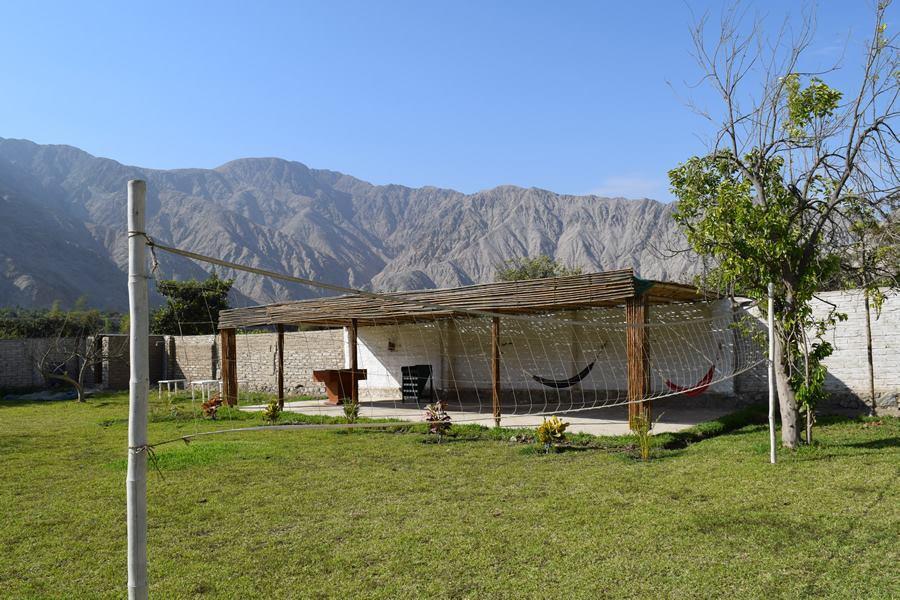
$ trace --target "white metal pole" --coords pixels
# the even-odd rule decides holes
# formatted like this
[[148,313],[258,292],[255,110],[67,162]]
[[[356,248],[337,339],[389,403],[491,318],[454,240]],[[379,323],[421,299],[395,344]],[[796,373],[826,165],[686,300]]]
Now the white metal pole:
[[768,285],[768,347],[768,376],[769,410],[768,416],[769,422],[770,452],[770,463],[776,464],[776,439],[775,416],[775,346],[774,313],[774,284],[770,282]]
[[127,495],[128,596],[130,600],[143,600],[148,598],[147,551],[147,512],[146,481],[148,452],[147,437],[149,379],[148,355],[149,351],[148,336],[149,309],[148,304],[148,277],[146,261],[145,214],[146,182],[141,180],[130,180],[128,184],[128,238],[129,260],[130,348],[130,385],[129,394],[128,467],[126,483]]

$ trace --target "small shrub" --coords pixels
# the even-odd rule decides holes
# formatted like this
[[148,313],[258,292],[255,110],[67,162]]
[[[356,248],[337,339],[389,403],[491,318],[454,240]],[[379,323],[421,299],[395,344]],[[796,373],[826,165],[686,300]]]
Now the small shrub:
[[264,420],[271,425],[276,423],[282,411],[277,398],[273,398],[268,404],[263,414]]
[[429,425],[429,432],[438,436],[439,443],[444,435],[450,430],[451,424],[451,419],[450,415],[446,413],[443,402],[438,401],[426,406],[426,420]]
[[641,460],[645,461],[649,460],[653,441],[653,436],[651,432],[653,424],[648,412],[641,410],[632,419],[632,430],[637,442],[639,453]]
[[569,423],[561,420],[558,416],[553,416],[549,419],[544,418],[541,425],[537,428],[536,435],[538,440],[543,446],[546,452],[550,452],[553,444],[565,441],[566,436],[565,431],[569,425]]
[[182,415],[181,411],[178,406],[174,403],[169,403],[169,414],[171,418],[176,419],[180,418]]
[[201,407],[204,417],[214,420],[216,419],[219,408],[222,406],[223,402],[222,398],[218,394],[214,394],[201,404]]
[[351,399],[345,399],[342,407],[347,423],[353,424],[358,420],[360,407],[359,402]]

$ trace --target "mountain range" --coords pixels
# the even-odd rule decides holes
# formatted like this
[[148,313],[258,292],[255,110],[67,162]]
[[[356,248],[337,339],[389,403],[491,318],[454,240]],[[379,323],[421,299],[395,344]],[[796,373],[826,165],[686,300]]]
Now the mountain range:
[[[117,311],[127,308],[126,181],[138,178],[147,180],[147,233],[160,242],[231,261],[350,287],[380,290],[418,289],[457,286],[494,280],[496,267],[507,258],[544,254],[591,272],[632,266],[642,277],[686,282],[699,271],[699,260],[688,254],[671,254],[667,250],[684,244],[671,217],[673,205],[652,200],[563,195],[540,189],[503,186],[471,194],[432,187],[411,188],[400,185],[374,185],[348,175],[276,158],[244,158],[210,169],[157,170],[125,165],[65,145],[41,145],[25,140],[0,138],[0,306],[45,307],[56,301],[67,307],[83,297],[88,305]],[[218,269],[219,275],[236,277],[233,305],[313,297],[326,292],[249,274]],[[204,278],[213,268],[179,257],[158,253],[160,278]]]

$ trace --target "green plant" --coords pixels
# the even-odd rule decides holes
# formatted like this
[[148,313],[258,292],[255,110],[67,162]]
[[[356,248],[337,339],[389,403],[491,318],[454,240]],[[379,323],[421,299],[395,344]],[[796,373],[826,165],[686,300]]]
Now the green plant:
[[157,282],[157,291],[167,299],[166,304],[153,312],[150,321],[150,333],[180,335],[208,334],[216,330],[220,311],[228,308],[228,296],[234,279],[221,279],[214,273],[204,281],[190,280],[185,281],[171,280],[161,280]]
[[581,267],[570,267],[557,261],[546,255],[540,255],[536,257],[522,257],[510,259],[495,267],[496,271],[495,281],[512,281],[565,276],[582,274]]
[[444,435],[450,430],[451,424],[451,419],[450,415],[446,413],[443,402],[437,401],[426,406],[426,420],[429,425],[429,432],[438,436],[439,443]]
[[358,420],[360,407],[359,402],[351,399],[345,399],[342,406],[347,423],[353,424]]
[[268,404],[263,414],[264,420],[271,425],[276,423],[282,411],[277,398],[273,398]]
[[558,416],[553,416],[548,419],[544,418],[541,425],[537,428],[536,435],[538,440],[543,446],[545,451],[549,453],[553,445],[565,441],[566,436],[565,431],[568,427],[569,423],[561,420]]
[[169,397],[167,401],[167,405],[170,415],[174,418],[179,417],[181,413],[178,405],[176,397],[174,396]]
[[830,342],[823,340],[824,326],[816,332],[817,341],[811,344],[811,348],[805,343],[801,352],[797,352],[795,356],[795,366],[791,381],[796,390],[796,397],[801,413],[805,414],[806,426],[806,444],[812,444],[812,426],[815,421],[815,407],[829,396],[824,386],[828,367],[822,361],[833,353],[833,347]]
[[632,431],[636,439],[641,460],[645,461],[649,460],[653,443],[653,436],[651,432],[653,425],[652,421],[648,412],[642,410],[632,417],[631,422]]

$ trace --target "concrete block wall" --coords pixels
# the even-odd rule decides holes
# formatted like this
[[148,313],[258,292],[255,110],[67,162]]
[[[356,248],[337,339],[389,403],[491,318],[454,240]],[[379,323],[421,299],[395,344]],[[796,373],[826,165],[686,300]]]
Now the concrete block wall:
[[[831,342],[835,349],[834,354],[826,362],[830,375],[826,383],[832,391],[866,395],[869,387],[868,359],[866,346],[864,297],[861,292],[828,292],[819,295],[822,300],[837,304],[839,311],[847,314],[848,320],[837,324],[833,331],[828,334],[826,339]],[[900,298],[888,297],[877,320],[873,308],[871,322],[876,395],[900,392]],[[825,315],[829,306],[826,302],[816,300],[814,306],[815,314]]]
[[102,347],[102,379],[103,385],[106,389],[115,390],[127,389],[129,385],[130,375],[129,346],[129,339],[127,335],[117,335],[113,336],[104,336],[101,341]]
[[[102,373],[101,385],[104,389],[115,390],[124,390],[129,388],[130,373],[129,336],[125,334],[105,334],[101,337],[102,351],[101,367]],[[158,380],[163,378],[165,354],[164,336],[152,335],[149,338],[149,376],[151,384],[155,384]]]
[[[324,395],[324,386],[312,379],[312,370],[343,368],[344,352],[341,329],[285,333],[284,368],[286,394]],[[254,391],[275,392],[277,388],[276,357],[277,333],[262,333],[246,334],[238,333],[236,340],[237,375],[240,389]],[[168,378],[182,378],[190,380],[207,379],[218,379],[220,375],[220,355],[217,336],[208,335],[192,336],[168,336],[166,346],[168,350]]]
[[167,375],[166,379],[185,379],[189,381],[207,379],[217,379],[219,374],[219,357],[217,336],[211,335],[195,335],[193,336],[166,336],[166,345]]
[[[447,380],[453,376],[445,373],[450,358],[444,348],[450,337],[448,323],[434,322],[424,322],[419,324],[389,325],[359,328],[358,345],[359,367],[367,370],[367,379],[360,382],[360,397],[364,400],[399,398],[402,378],[401,367],[410,365],[431,364],[434,387],[438,389],[449,388]],[[348,331],[344,329],[343,342],[344,368],[350,368]]]
[[[60,339],[52,338],[36,338],[34,339],[18,339],[0,340],[0,387],[7,388],[17,388],[40,387],[48,385],[40,372],[39,363],[49,348],[55,348],[48,356],[48,362],[53,363],[61,362],[71,355],[67,350],[76,345],[83,346],[84,341],[71,338]],[[71,372],[76,372],[78,365],[77,359],[68,360],[67,369]],[[86,383],[92,383],[91,371],[86,374]]]
[[[544,390],[530,375],[552,378],[570,377],[591,361],[598,363],[581,385],[582,389],[615,394],[625,388],[624,310],[609,308],[607,318],[596,319],[602,311],[593,311],[592,323],[574,324],[559,319],[537,320],[501,320],[501,383],[504,389]],[[447,389],[454,385],[490,389],[490,322],[486,319],[457,320],[443,323],[359,328],[360,367],[369,370],[369,379],[360,385],[364,398],[400,397],[400,367],[409,364],[432,364],[437,389]],[[662,390],[666,377],[688,386],[701,377],[714,357],[729,369],[739,360],[728,332],[698,325],[655,327],[653,323],[677,323],[679,317],[708,318],[726,315],[727,302],[693,315],[678,315],[679,308],[652,307],[650,337],[653,390]],[[825,386],[837,397],[869,397],[863,297],[859,291],[822,293],[813,310],[823,315],[832,302],[849,317],[827,335],[836,350],[826,362],[830,372]],[[336,330],[285,333],[285,386],[289,393],[322,394],[322,385],[312,381],[312,370],[348,367],[346,331]],[[151,378],[218,379],[220,355],[216,336],[151,336]],[[879,318],[872,322],[876,393],[890,403],[900,396],[900,296],[888,297]],[[276,390],[275,355],[276,333],[237,335],[238,377],[244,389],[267,391]],[[0,340],[0,387],[36,387],[46,385],[35,364],[54,339]],[[126,390],[128,383],[127,336],[104,336],[103,386]],[[742,397],[765,397],[767,386],[765,365],[709,389],[719,395],[737,394]],[[580,318],[576,312],[565,318]]]
[[[824,292],[817,295],[822,300],[814,300],[813,308],[815,316],[825,316],[833,303],[837,306],[837,311],[847,314],[847,321],[839,322],[825,337],[834,347],[834,353],[824,362],[828,368],[826,387],[832,394],[836,403],[849,407],[857,406],[859,398],[869,399],[869,381],[866,343],[864,298],[860,290]],[[900,392],[900,297],[890,295],[883,305],[880,316],[877,320],[873,309],[871,321],[876,395],[883,402],[896,406],[896,399]],[[736,382],[739,393],[764,397],[768,393],[766,371],[764,366],[737,378]]]
[[[284,382],[286,395],[324,395],[324,386],[312,379],[313,370],[343,368],[344,350],[341,329],[329,330],[298,332],[288,332],[284,334]],[[257,334],[239,334],[236,339],[237,373],[240,388],[256,391],[277,392],[277,333]]]

